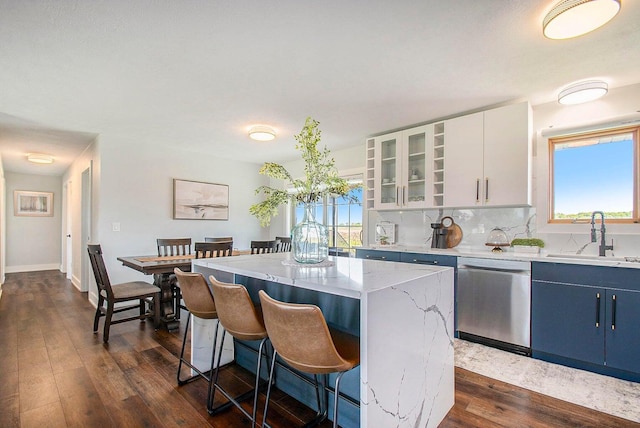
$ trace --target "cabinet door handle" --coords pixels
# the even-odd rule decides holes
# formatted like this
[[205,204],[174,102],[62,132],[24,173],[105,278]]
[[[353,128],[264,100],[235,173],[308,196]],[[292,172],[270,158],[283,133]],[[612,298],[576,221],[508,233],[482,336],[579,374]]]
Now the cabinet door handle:
[[600,293],[597,293],[596,298],[596,318],[595,327],[599,328],[600,320],[600,308],[601,298]]
[[479,177],[476,181],[476,202],[479,202],[479,198],[480,184],[480,180]]
[[485,201],[486,203],[489,199],[489,181],[488,177],[486,178],[485,179]]
[[418,264],[434,265],[438,265],[440,263],[436,260],[431,261],[427,260],[423,260],[413,259],[412,262]]
[[400,191],[400,186],[397,186],[396,189],[396,205],[399,206],[400,204],[400,195],[399,197]]
[[406,186],[403,186],[402,191],[402,205],[405,205],[406,204],[405,200],[405,196]]
[[386,257],[384,256],[373,256],[367,255],[366,257],[367,259],[376,260],[380,260],[385,261],[386,259]]
[[615,330],[616,324],[616,297],[615,293],[612,297],[612,320],[611,329],[614,330]]

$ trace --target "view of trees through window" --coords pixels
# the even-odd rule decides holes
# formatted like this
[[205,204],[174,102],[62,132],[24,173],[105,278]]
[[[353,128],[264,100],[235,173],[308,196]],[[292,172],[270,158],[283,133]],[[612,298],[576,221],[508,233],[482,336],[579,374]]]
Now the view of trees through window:
[[636,162],[638,128],[628,129],[579,135],[575,137],[556,138],[550,140],[551,190],[550,197],[552,220],[563,221],[590,219],[592,211],[604,211],[606,219],[634,220],[638,218],[637,208],[636,185],[637,169]]

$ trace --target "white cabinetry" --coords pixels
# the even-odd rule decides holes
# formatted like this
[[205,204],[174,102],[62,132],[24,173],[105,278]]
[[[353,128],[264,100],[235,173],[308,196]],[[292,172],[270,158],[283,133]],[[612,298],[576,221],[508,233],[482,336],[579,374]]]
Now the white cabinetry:
[[528,102],[516,104],[455,118],[445,121],[447,142],[447,162],[444,171],[444,206],[453,207],[531,205],[531,109]]
[[[374,188],[372,205],[367,193],[367,207],[378,209],[422,208],[432,206],[433,184],[433,161],[434,157],[433,148],[433,125],[426,125],[373,138],[367,140],[367,169],[372,158],[374,169],[371,175],[367,172],[367,192],[373,183]],[[373,147],[372,153],[369,147]]]

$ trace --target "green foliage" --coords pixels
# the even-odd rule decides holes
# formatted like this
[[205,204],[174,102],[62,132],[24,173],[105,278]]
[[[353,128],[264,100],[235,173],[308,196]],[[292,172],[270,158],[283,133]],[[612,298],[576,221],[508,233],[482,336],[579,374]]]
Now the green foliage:
[[326,147],[320,151],[318,147],[321,137],[321,132],[318,126],[320,122],[308,117],[302,130],[295,138],[297,142],[295,148],[301,151],[301,156],[305,163],[305,176],[301,179],[294,179],[291,175],[282,165],[268,162],[261,167],[258,173],[277,179],[288,181],[294,189],[293,193],[267,186],[261,186],[256,190],[256,194],[264,194],[265,200],[250,207],[250,213],[258,218],[263,227],[268,226],[272,217],[278,214],[278,207],[292,199],[299,203],[311,203],[319,201],[325,196],[333,195],[351,198],[348,193],[359,185],[351,185],[344,179],[339,176],[335,166],[335,160],[330,156],[330,152]]
[[526,246],[537,246],[541,248],[544,248],[545,244],[541,239],[535,238],[516,238],[511,241],[511,246],[519,245]]
[[[580,212],[578,213],[570,214],[558,213],[554,213],[554,219],[590,219],[592,212]],[[627,219],[632,218],[632,211],[626,211],[624,212],[605,212],[605,218],[625,218]]]

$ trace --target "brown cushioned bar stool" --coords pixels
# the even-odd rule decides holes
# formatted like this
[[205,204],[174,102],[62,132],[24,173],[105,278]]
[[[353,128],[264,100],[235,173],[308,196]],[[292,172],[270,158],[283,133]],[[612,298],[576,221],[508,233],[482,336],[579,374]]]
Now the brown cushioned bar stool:
[[[181,293],[182,297],[189,312],[184,334],[177,373],[177,381],[179,386],[196,379],[200,376],[208,381],[208,387],[207,410],[213,412],[213,371],[218,329],[219,323],[216,324],[214,336],[210,371],[204,372],[200,370],[188,361],[184,359],[184,353],[191,317],[197,317],[203,319],[217,319],[218,317],[215,301],[212,293],[203,275],[199,273],[182,272],[179,268],[175,268],[174,270]],[[185,379],[181,379],[180,375],[183,363],[197,373]]]
[[[268,362],[266,343],[268,338],[261,311],[255,307],[246,289],[243,285],[219,282],[213,275],[209,277],[217,307],[219,320],[224,330],[222,337],[223,343],[226,331],[236,339],[244,341],[260,341],[257,358],[255,388],[235,399],[218,384],[218,377],[222,347],[218,355],[218,362],[214,377],[214,388],[219,390],[227,399],[238,407],[243,414],[252,420],[253,425],[257,424],[256,417],[260,380],[261,364],[263,353]],[[248,398],[249,394],[253,395],[253,408],[251,416],[242,407],[239,402]]]
[[[338,427],[338,405],[340,381],[344,373],[360,364],[360,355],[359,338],[354,336],[328,327],[320,308],[314,305],[286,303],[273,299],[260,289],[259,294],[266,329],[274,350],[270,371],[270,379],[272,379],[277,355],[294,369],[314,375],[319,408],[317,417],[314,424],[326,419],[328,410],[327,374],[338,373],[335,384],[334,395],[334,409],[333,428]],[[269,382],[263,420],[263,428],[266,421],[272,382]],[[318,375],[324,375],[323,394],[319,391]],[[322,394],[324,405],[319,401]]]

